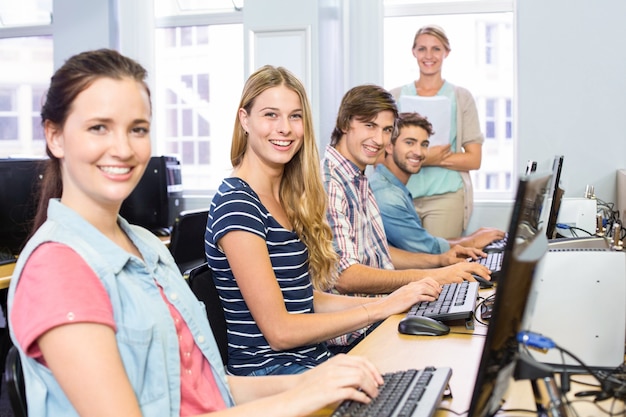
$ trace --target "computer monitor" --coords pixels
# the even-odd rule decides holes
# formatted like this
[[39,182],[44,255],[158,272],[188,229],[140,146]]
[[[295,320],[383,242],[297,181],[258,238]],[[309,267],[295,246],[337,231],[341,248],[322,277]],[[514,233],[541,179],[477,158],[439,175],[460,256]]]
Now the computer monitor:
[[1,263],[12,262],[14,257],[19,254],[31,232],[32,222],[37,208],[39,193],[39,185],[43,178],[46,163],[46,159],[14,158],[0,159],[0,248],[2,252]]
[[533,160],[528,160],[525,171],[525,175],[529,175],[535,172],[537,168],[537,162]]
[[554,159],[552,168],[554,176],[553,177],[553,190],[547,224],[546,227],[546,234],[548,239],[552,239],[556,238],[556,227],[559,210],[564,191],[564,190],[560,188],[560,178],[563,165],[564,157],[563,155],[557,155]]
[[130,223],[142,226],[159,235],[168,235],[175,220],[183,208],[181,170],[180,162],[173,156],[153,156],[150,160],[144,174],[134,190],[124,201],[120,210],[120,215]]
[[520,331],[536,265],[546,252],[548,243],[544,229],[545,223],[541,221],[542,215],[548,208],[548,199],[552,191],[553,173],[538,174],[520,179],[508,231],[509,235],[505,249],[501,275],[497,286],[492,314],[488,328],[468,415],[476,417],[493,416],[499,410],[510,380],[513,375],[519,353],[517,335]]

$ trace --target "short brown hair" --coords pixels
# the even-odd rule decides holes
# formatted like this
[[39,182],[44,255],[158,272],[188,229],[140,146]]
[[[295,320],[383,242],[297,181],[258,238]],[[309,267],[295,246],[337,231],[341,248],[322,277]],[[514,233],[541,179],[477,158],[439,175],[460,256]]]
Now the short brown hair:
[[394,97],[386,90],[379,86],[371,84],[367,84],[354,87],[345,94],[342,100],[338,113],[335,127],[331,135],[331,140],[330,145],[335,146],[339,141],[345,132],[349,129],[352,118],[361,121],[372,121],[381,111],[392,111],[396,120],[398,114],[398,109]]

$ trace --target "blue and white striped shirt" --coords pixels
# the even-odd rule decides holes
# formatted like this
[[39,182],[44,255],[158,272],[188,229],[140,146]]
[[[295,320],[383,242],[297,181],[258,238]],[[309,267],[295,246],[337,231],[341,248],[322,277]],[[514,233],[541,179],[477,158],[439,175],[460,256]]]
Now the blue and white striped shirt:
[[226,256],[217,244],[220,238],[230,231],[245,231],[262,237],[266,242],[275,276],[283,294],[286,310],[293,314],[313,313],[313,288],[309,276],[308,249],[295,232],[287,230],[278,223],[263,205],[257,195],[246,182],[238,178],[226,178],[222,183],[211,204],[205,239],[205,249],[208,263],[213,271],[213,277],[224,309],[228,332],[228,372],[237,375],[247,375],[254,371],[275,365],[289,365],[294,362],[309,367],[313,367],[329,358],[330,354],[323,344],[310,345],[283,351],[273,351],[252,316],[237,284]]

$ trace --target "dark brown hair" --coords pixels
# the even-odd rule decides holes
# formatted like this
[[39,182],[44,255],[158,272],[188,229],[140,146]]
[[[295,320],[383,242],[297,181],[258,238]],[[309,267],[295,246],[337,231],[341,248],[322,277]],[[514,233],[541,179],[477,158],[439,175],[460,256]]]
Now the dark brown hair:
[[[51,82],[41,112],[41,121],[43,126],[47,122],[53,123],[61,131],[72,109],[72,105],[77,96],[86,89],[96,80],[102,78],[110,78],[118,80],[125,78],[131,78],[143,84],[149,97],[150,92],[145,80],[147,72],[140,64],[114,50],[108,49],[101,49],[79,53],[69,58],[55,73],[51,78]],[[34,233],[45,221],[47,217],[47,208],[49,199],[61,197],[63,188],[61,174],[60,160],[51,153],[50,149],[46,145],[46,152],[49,158],[39,192],[39,201],[31,232]]]
[[414,126],[423,128],[427,133],[430,138],[434,133],[433,129],[431,124],[426,117],[422,116],[416,112],[403,112],[398,115],[397,122],[397,127],[394,133],[391,137],[391,143],[395,144],[396,141],[400,134],[401,129],[406,126]]

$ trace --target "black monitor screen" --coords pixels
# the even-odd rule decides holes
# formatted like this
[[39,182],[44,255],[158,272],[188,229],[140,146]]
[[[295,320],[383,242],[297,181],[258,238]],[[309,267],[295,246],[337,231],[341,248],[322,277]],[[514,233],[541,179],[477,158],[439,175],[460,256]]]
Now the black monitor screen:
[[547,204],[550,196],[553,174],[533,175],[533,176],[520,179],[511,218],[501,274],[496,289],[494,305],[487,333],[468,415],[477,417],[492,416],[499,410],[515,368],[518,352],[517,334],[520,330],[535,268],[538,262],[547,250],[547,240],[542,222],[542,212],[548,209]]
[[546,234],[548,239],[552,239],[556,238],[556,227],[558,215],[563,194],[564,194],[564,190],[559,187],[560,179],[564,158],[561,154],[554,157],[553,168],[553,184],[552,189],[553,191],[551,201],[550,210],[546,227]]
[[42,159],[9,159],[0,159],[0,249],[4,258],[7,254],[15,256],[19,254],[30,233],[38,201],[39,184],[43,176],[46,160]]
[[179,161],[175,157],[167,156],[152,156],[141,179],[131,194],[126,198],[121,207],[120,213],[129,223],[139,225],[154,231],[161,229],[170,229],[182,208],[182,186]]

